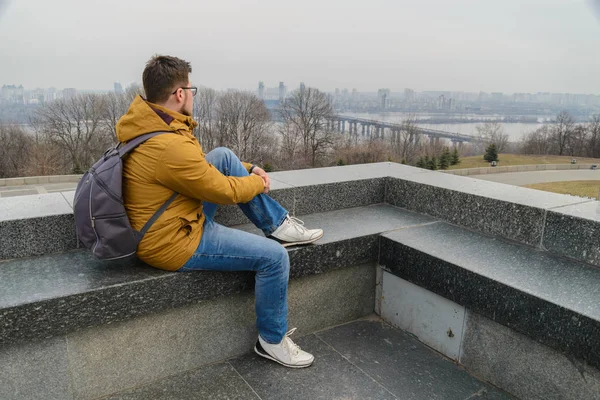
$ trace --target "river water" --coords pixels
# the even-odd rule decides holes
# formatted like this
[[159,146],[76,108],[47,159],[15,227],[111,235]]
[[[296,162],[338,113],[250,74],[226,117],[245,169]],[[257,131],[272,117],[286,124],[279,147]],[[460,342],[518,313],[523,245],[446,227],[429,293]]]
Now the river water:
[[[359,118],[383,121],[393,123],[400,123],[411,116],[417,117],[418,125],[425,128],[475,136],[477,135],[476,127],[485,124],[482,122],[462,123],[440,123],[430,124],[426,123],[427,119],[432,118],[440,118],[440,114],[416,113],[391,112],[389,113],[345,113],[342,115]],[[544,120],[549,120],[550,117],[532,116],[538,118],[538,123],[499,123],[508,135],[510,141],[520,141],[524,134],[531,132],[542,126]],[[480,120],[485,119],[495,119],[502,118],[502,115],[460,114],[448,115],[448,117],[473,118]],[[528,114],[523,116],[531,117]]]

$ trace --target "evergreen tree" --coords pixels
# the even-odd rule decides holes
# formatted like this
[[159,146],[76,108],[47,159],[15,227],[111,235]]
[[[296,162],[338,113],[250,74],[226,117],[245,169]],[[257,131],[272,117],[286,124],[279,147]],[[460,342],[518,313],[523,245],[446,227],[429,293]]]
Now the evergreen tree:
[[425,160],[423,156],[421,156],[418,160],[416,164],[416,167],[421,168],[427,168]]
[[273,165],[269,163],[265,163],[263,166],[263,170],[268,173],[268,172],[272,172],[274,171],[274,167]]
[[433,155],[431,159],[429,159],[427,168],[431,170],[437,170],[438,168],[438,161],[436,157],[434,156]]
[[445,146],[440,157],[439,163],[440,169],[445,170],[450,166],[451,158],[452,157],[448,148],[446,147]]
[[498,161],[499,161],[498,156],[496,145],[493,143],[487,147],[486,152],[484,156],[484,160],[489,162]]
[[459,152],[458,154],[458,149],[455,147],[453,151],[451,156],[451,160],[450,164],[452,165],[456,165],[460,163]]

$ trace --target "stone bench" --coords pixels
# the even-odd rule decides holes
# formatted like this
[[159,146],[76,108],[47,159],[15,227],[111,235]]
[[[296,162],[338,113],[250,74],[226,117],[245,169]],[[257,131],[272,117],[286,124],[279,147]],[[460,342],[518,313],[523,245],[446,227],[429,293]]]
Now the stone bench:
[[[516,342],[539,350],[547,359],[558,360],[567,355],[569,362],[556,368],[561,373],[576,371],[571,384],[559,393],[565,398],[598,393],[600,335],[598,331],[600,316],[593,305],[600,300],[600,244],[596,239],[600,225],[596,213],[598,202],[417,169],[389,163],[273,173],[273,196],[310,226],[322,226],[327,235],[314,245],[290,249],[291,273],[291,318],[306,333],[365,315],[374,309],[385,319],[416,335],[420,340],[517,396],[546,396],[553,375],[539,363],[527,366],[540,371],[534,383],[503,376],[498,370],[518,368],[497,352],[481,350],[488,331],[501,331]],[[0,258],[11,259],[0,262],[0,348],[27,348],[32,343],[63,339],[85,349],[92,342],[128,356],[136,344],[115,343],[97,338],[150,337],[137,326],[160,326],[198,313],[205,303],[217,311],[227,299],[246,293],[230,311],[251,300],[252,273],[170,273],[156,270],[134,261],[104,263],[93,259],[88,253],[77,249],[68,194],[32,196],[17,203],[14,198],[0,199]],[[112,393],[146,378],[114,363],[108,365],[130,380],[112,385],[116,371],[99,371],[106,360],[90,350],[81,362],[88,370],[74,371],[75,398],[93,398]],[[241,317],[245,322],[242,344],[226,353],[227,336],[216,354],[191,361],[172,361],[173,368],[188,368],[232,356],[256,339],[250,310]],[[216,216],[222,223],[256,233],[236,207],[223,207]],[[160,368],[149,359],[144,371],[162,375]],[[180,337],[182,348],[191,345],[192,338]],[[307,290],[319,286],[321,294],[304,295]]]

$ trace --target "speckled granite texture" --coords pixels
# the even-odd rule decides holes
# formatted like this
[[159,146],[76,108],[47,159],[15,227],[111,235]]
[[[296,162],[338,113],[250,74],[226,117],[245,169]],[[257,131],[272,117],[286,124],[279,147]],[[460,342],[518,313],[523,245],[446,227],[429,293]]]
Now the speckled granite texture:
[[[0,262],[0,344],[18,342],[49,337],[91,326],[121,321],[163,309],[239,292],[253,288],[253,274],[208,272],[196,273],[170,273],[151,268],[134,259],[116,262],[100,262],[84,251],[75,251],[62,254]],[[326,238],[316,244],[289,249],[292,278],[316,274],[377,259],[378,243],[377,234],[389,230],[431,222],[430,218],[404,211],[387,204],[352,209],[352,215],[342,210],[309,216],[308,223],[318,223],[327,233]]]
[[0,221],[0,260],[33,256],[68,251],[77,247],[77,239],[73,214],[62,214],[58,215],[50,215],[27,219],[21,219],[4,221]]
[[548,253],[483,235],[443,223],[435,224],[387,233],[382,236],[380,247],[380,264],[387,270],[397,276],[447,298],[471,310],[528,336],[543,344],[580,357],[596,367],[600,367],[600,309],[597,304],[600,297],[600,269],[585,264],[554,257]]
[[582,260],[596,265],[600,265],[600,202],[592,202],[552,209],[547,214],[545,224],[543,245],[545,249],[558,254]]
[[[295,216],[344,209],[385,202],[488,234],[496,235],[535,246],[545,245],[550,251],[600,264],[600,246],[595,245],[593,237],[600,223],[587,213],[577,223],[591,235],[581,236],[573,225],[561,226],[553,213],[571,206],[586,205],[596,207],[598,203],[576,197],[541,192],[518,187],[434,172],[392,163],[371,164],[289,171],[272,173],[272,190],[270,194]],[[0,260],[65,251],[77,247],[71,213],[72,191],[63,195],[59,193],[14,198],[0,199]],[[236,206],[223,206],[217,210],[216,220],[225,225],[230,226],[248,223],[247,219]],[[560,240],[564,231],[566,240]],[[542,239],[544,232],[548,237]]]

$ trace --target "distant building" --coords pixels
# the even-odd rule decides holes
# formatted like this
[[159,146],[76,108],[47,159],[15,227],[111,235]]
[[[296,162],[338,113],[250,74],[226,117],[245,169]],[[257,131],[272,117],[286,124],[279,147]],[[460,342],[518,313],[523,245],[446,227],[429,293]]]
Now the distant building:
[[442,110],[446,109],[446,99],[445,95],[441,95],[438,97],[437,108],[438,110]]
[[492,102],[497,103],[502,103],[504,99],[504,96],[502,92],[494,92],[492,93],[491,94],[491,98]]
[[47,89],[44,94],[44,102],[50,102],[56,100],[58,97],[58,92],[56,88],[52,87],[48,89]]
[[380,89],[378,90],[378,94],[379,104],[380,108],[384,109],[388,108],[389,102],[390,93],[390,89]]
[[259,81],[258,86],[258,95],[259,99],[264,100],[265,98],[265,86],[263,81]]
[[306,89],[305,84],[304,82],[300,82],[300,86],[299,88],[301,93],[304,93],[305,89]]
[[411,89],[406,88],[404,91],[404,93],[405,101],[408,103],[413,103],[415,100],[415,91]]
[[77,96],[77,90],[74,88],[67,88],[63,89],[63,99],[68,100],[73,98]]
[[282,102],[285,100],[287,92],[287,89],[283,82],[279,82],[279,101]]
[[117,94],[123,94],[124,92],[121,84],[119,83],[121,82],[114,82],[113,87],[114,85],[114,92]]
[[3,85],[0,89],[0,100],[5,103],[18,104],[23,104],[25,101],[24,96],[25,92],[22,85],[17,86],[15,85]]

